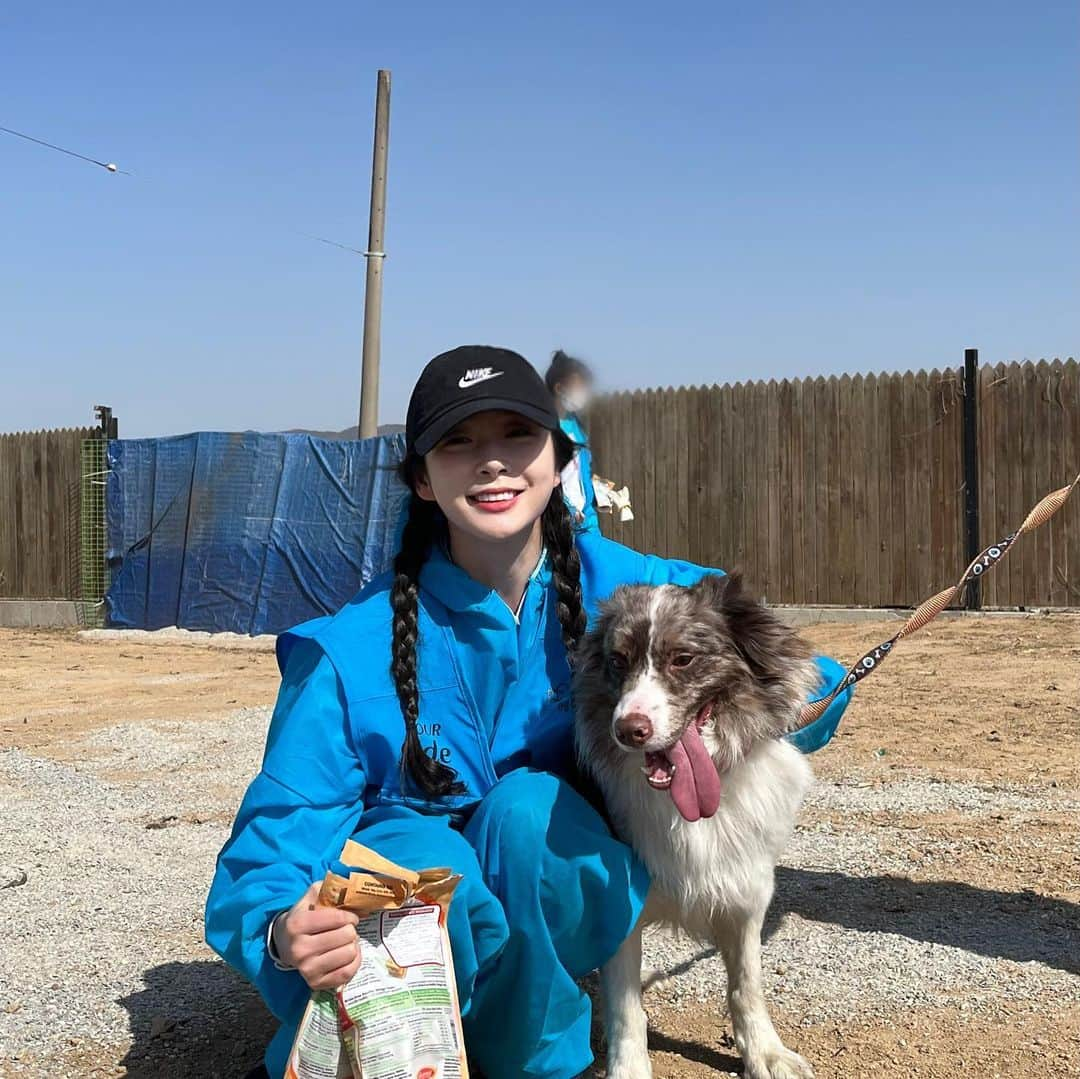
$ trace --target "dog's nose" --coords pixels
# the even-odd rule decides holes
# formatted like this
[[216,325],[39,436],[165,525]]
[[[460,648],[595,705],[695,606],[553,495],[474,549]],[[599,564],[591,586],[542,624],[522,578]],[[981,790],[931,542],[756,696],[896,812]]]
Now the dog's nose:
[[653,733],[653,726],[648,717],[640,713],[631,713],[618,720],[616,727],[616,738],[626,746],[639,747],[645,744],[651,737]]

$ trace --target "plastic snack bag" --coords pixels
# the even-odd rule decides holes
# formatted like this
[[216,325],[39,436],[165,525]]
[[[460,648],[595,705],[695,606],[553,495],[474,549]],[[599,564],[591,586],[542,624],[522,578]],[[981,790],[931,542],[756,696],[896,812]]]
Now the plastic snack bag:
[[355,1074],[347,1052],[341,1040],[337,995],[334,991],[315,991],[310,998],[299,1026],[286,1068],[285,1079],[355,1079]]
[[446,869],[409,870],[393,864],[367,848],[349,840],[339,860],[349,868],[348,876],[328,872],[319,894],[319,903],[353,911],[361,917],[357,930],[361,947],[361,965],[348,984],[335,992],[314,992],[298,1028],[286,1072],[287,1079],[467,1079],[468,1075],[446,916],[453,893],[461,878]]

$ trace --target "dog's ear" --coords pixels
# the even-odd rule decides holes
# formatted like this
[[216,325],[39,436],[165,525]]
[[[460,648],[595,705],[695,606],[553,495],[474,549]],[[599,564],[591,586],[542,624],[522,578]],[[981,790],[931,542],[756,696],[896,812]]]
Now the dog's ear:
[[572,657],[572,667],[576,675],[595,674],[603,670],[605,662],[604,653],[604,634],[600,626],[593,626],[579,641]]
[[766,683],[778,681],[790,672],[791,665],[808,657],[809,651],[793,631],[783,623],[752,595],[738,571],[726,576],[709,575],[697,586],[707,590],[715,608],[722,614],[729,630],[732,644],[743,657],[755,678]]
[[575,679],[592,676],[601,675],[606,668],[605,640],[614,615],[614,610],[611,599],[600,604],[597,616],[586,632],[579,640],[571,658],[571,664]]
[[579,725],[594,717],[606,715],[608,722],[615,703],[611,698],[611,691],[607,676],[607,664],[604,644],[605,632],[603,625],[599,623],[580,639],[572,657],[571,680],[575,711]]
[[691,591],[699,594],[705,599],[710,607],[719,611],[724,609],[725,596],[730,587],[741,587],[742,581],[742,575],[738,570],[730,574],[708,572],[698,582],[691,587]]

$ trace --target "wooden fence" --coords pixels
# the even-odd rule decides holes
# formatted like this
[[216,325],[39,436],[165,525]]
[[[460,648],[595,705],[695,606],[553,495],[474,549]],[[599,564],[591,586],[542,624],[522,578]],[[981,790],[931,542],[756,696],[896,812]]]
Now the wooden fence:
[[100,433],[95,427],[0,435],[0,598],[79,598],[81,449],[83,441]]
[[[966,564],[963,453],[963,369],[619,393],[598,403],[591,427],[597,472],[630,487],[636,519],[627,524],[604,523],[605,532],[639,549],[745,571],[758,594],[775,603],[911,606],[956,580]],[[1013,531],[1040,496],[1070,481],[1080,468],[1080,371],[1075,360],[988,366],[978,370],[980,537],[985,546]],[[983,606],[1080,606],[1080,498],[1075,497],[1047,527],[1025,538],[983,585]]]
[[[776,603],[911,606],[954,581],[967,563],[964,520],[964,372],[949,370],[623,393],[599,402],[591,426],[598,472],[630,486],[637,519],[623,526],[603,517],[605,531],[639,549],[745,571],[758,594]],[[1080,468],[1080,370],[1075,360],[982,367],[977,375],[980,542],[985,546],[1012,532],[1042,495],[1069,482]],[[0,598],[80,598],[80,447],[103,429],[87,428],[0,435]],[[1024,538],[982,584],[984,606],[1080,606],[1080,497],[1075,496],[1049,524]]]

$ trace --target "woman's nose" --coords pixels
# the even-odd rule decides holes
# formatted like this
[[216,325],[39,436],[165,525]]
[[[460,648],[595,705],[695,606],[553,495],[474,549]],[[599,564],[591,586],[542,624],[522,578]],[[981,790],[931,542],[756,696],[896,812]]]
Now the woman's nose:
[[480,455],[478,470],[482,475],[489,476],[497,476],[507,472],[507,467],[505,461],[491,449],[485,451]]
[[487,477],[496,477],[506,473],[507,469],[500,461],[488,461],[482,464],[479,470],[480,475]]

